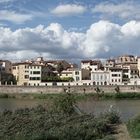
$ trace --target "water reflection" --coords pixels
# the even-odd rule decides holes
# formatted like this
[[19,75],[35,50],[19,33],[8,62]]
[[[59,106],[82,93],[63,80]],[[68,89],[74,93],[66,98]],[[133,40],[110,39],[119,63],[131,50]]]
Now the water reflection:
[[[78,102],[78,105],[81,110],[87,113],[91,113],[97,115],[104,112],[108,111],[110,108],[114,109],[119,112],[122,119],[122,120],[126,120],[125,121],[131,118],[137,114],[140,113],[140,100],[115,100],[117,101],[113,100],[96,101],[92,99],[87,99],[89,100],[86,100]],[[48,106],[48,101],[41,99],[34,100],[16,99],[0,99],[0,111],[2,111],[6,109],[10,110],[14,110],[18,108],[33,107],[39,105]]]
[[84,111],[88,113],[92,113],[96,114],[96,115],[110,110],[110,107],[112,107],[112,109],[117,111],[120,115],[122,120],[124,121],[129,119],[140,113],[140,100],[112,100],[100,101],[88,100],[86,101],[82,101],[78,103],[79,107]]

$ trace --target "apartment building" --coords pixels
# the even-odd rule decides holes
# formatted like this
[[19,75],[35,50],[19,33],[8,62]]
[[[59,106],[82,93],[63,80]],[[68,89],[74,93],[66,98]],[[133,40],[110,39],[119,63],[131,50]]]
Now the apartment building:
[[17,81],[17,85],[28,85],[29,79],[29,65],[32,63],[28,62],[22,62],[18,63],[13,63],[12,68],[12,72],[15,77]]
[[64,78],[73,77],[73,70],[63,70],[60,75],[60,78]]
[[120,56],[116,59],[115,64],[116,67],[120,67],[120,68],[132,66],[130,67],[137,67],[137,58],[132,55],[122,55],[124,56]]
[[[52,75],[50,76],[55,76],[57,75],[61,77],[59,78],[65,78],[72,77],[74,80],[72,85],[82,84],[89,83],[86,85],[90,84],[97,85],[122,85],[126,84],[130,85],[136,83],[134,84],[139,84],[140,82],[139,78],[140,64],[140,59],[139,57],[137,58],[131,55],[123,55],[125,56],[120,56],[116,59],[108,59],[104,64],[104,68],[101,61],[99,60],[85,60],[81,61],[81,69],[77,68],[74,68],[77,66],[63,60],[55,61],[45,61],[44,62],[43,57],[39,57],[35,60],[27,61],[26,62],[14,63],[12,66],[12,72],[15,77],[17,81],[17,85],[25,85],[38,86],[44,84],[42,85],[47,85],[45,80],[46,79],[42,80],[43,78]],[[57,66],[61,63],[62,66],[63,64],[63,71],[60,73],[58,73],[57,68]]]
[[81,81],[82,79],[82,73],[81,69],[74,69],[73,72],[73,78],[75,82]]
[[0,60],[0,73],[6,73],[11,74],[12,72],[12,63],[8,60]]
[[34,86],[32,85],[37,86],[38,84],[38,87],[40,82],[41,84],[42,75],[43,71],[42,73],[43,65],[37,64],[31,64],[29,67],[29,78],[28,85],[30,85]]
[[122,85],[122,81],[123,73],[122,68],[113,67],[111,68],[110,69],[110,73],[109,71],[110,77],[109,75],[110,80],[110,84],[113,85]]
[[110,85],[110,75],[109,71],[105,71],[100,70],[92,72],[91,73],[91,81],[93,85]]
[[107,59],[104,66],[105,70],[105,71],[109,71],[110,68],[115,67],[115,59]]
[[95,71],[98,70],[102,68],[102,64],[100,60],[85,60],[81,61],[81,69],[87,69],[91,71]]
[[137,66],[139,73],[139,77],[140,75],[140,57],[138,57],[137,60]]

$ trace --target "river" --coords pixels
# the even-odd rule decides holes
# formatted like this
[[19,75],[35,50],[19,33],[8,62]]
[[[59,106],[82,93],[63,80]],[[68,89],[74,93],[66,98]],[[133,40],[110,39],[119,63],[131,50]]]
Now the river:
[[[136,115],[140,113],[140,100],[110,100],[96,101],[92,99],[87,99],[89,100],[83,100],[81,101],[77,104],[81,110],[85,112],[90,113],[97,115],[99,114],[113,109],[114,110],[115,110],[119,113],[121,118],[124,121],[128,121],[126,120],[130,119]],[[39,105],[42,105],[47,107],[48,103],[49,102],[44,99],[32,99],[34,100],[28,99],[0,99],[0,111],[2,111],[6,109],[9,110],[14,110],[19,108],[32,107]]]

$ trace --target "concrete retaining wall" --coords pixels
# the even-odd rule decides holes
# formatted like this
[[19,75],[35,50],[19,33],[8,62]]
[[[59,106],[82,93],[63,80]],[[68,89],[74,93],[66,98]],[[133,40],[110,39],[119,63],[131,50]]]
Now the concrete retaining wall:
[[[51,86],[53,87],[40,86],[36,87],[38,86],[0,86],[0,94],[5,93],[10,94],[17,93],[21,94],[19,93],[24,93],[26,94],[31,93],[42,94],[40,93],[50,94],[54,93],[57,94],[66,92],[77,93],[96,93],[95,87],[96,88],[98,87],[96,86]],[[120,90],[120,92],[139,92],[140,94],[140,86],[119,86]],[[98,86],[101,92],[108,93],[116,93],[115,88],[117,87],[115,86]]]

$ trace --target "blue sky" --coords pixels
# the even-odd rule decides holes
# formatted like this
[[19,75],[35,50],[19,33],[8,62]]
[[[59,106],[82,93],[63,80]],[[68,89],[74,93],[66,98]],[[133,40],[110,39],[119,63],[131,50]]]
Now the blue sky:
[[[104,12],[104,11],[98,8],[99,9],[95,8],[100,5],[101,6],[105,8],[105,4],[106,6],[108,5],[109,6],[110,4],[116,6],[116,15],[117,13],[117,6],[121,6],[121,5],[126,4],[133,5],[134,8],[136,5],[140,5],[140,1],[138,0],[130,1],[132,0],[80,0],[0,0],[0,10],[3,11],[10,12],[14,12],[15,16],[18,15],[22,18],[14,21],[14,20],[9,18],[8,20],[6,17],[9,14],[10,17],[10,13],[5,13],[3,18],[0,19],[0,23],[12,29],[16,29],[26,27],[34,27],[40,24],[47,26],[51,23],[55,22],[59,23],[66,29],[76,28],[80,30],[86,30],[91,24],[100,20],[101,19],[109,20],[116,23],[121,24],[125,23],[127,21],[137,19],[135,16],[129,16],[125,18],[121,18],[114,14],[110,15],[109,16],[109,11],[105,13]],[[75,5],[80,7],[80,6],[84,9],[79,9],[79,13],[67,11],[67,9],[66,9],[62,12],[58,10],[57,12],[53,13],[53,10],[60,6],[65,6],[63,7],[64,9],[66,5],[71,5],[71,7]],[[123,11],[123,9],[119,9],[119,7],[118,8],[118,12],[122,10],[123,12],[127,12],[128,9]],[[62,13],[65,12],[65,15]]]
[[83,59],[104,58],[116,56],[121,55],[125,53],[130,53],[135,55],[139,55],[140,51],[136,51],[140,46],[140,4],[140,0],[0,0],[0,32],[2,36],[0,40],[0,48],[1,58],[14,59],[23,59],[35,57],[39,56],[43,56],[48,59]]

